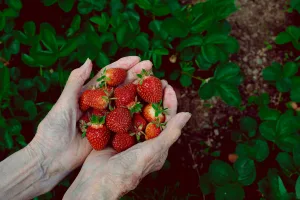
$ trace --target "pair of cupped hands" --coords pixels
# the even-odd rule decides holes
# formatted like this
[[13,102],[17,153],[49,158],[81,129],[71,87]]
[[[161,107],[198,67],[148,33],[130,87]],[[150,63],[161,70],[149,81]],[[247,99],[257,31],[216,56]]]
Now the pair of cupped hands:
[[[93,78],[85,84],[91,73],[92,67],[92,62],[88,59],[80,68],[73,70],[60,97],[49,113],[41,122],[38,127],[36,135],[29,145],[42,159],[42,165],[48,180],[46,186],[40,186],[45,191],[49,191],[71,171],[83,164],[80,172],[64,196],[64,199],[117,199],[136,187],[143,177],[152,172],[161,169],[167,157],[169,148],[179,137],[182,129],[190,118],[190,113],[177,113],[177,100],[176,95],[173,89],[166,81],[162,80],[164,91],[163,106],[168,109],[166,118],[167,125],[163,132],[156,138],[137,144],[125,151],[117,154],[111,147],[100,151],[93,150],[86,138],[82,138],[77,129],[76,123],[82,115],[78,104],[78,100],[83,91],[97,84],[97,80],[101,75],[102,70]],[[149,61],[141,61],[136,55],[122,58],[106,67],[106,69],[113,68],[122,68],[128,71],[125,83],[135,82],[142,69],[151,70],[153,64]]]

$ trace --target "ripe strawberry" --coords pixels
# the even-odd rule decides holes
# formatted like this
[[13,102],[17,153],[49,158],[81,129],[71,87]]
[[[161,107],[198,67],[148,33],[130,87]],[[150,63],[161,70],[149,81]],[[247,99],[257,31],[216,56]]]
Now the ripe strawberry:
[[97,115],[95,116],[101,117],[106,116],[109,112],[110,111],[106,110],[93,109],[92,111],[92,115]]
[[228,155],[228,159],[231,163],[235,163],[238,158],[238,155],[236,154],[230,154]]
[[146,126],[145,133],[145,139],[147,140],[152,139],[156,137],[162,132],[162,128],[160,124],[156,124],[151,122]]
[[105,148],[109,141],[110,137],[110,132],[106,126],[104,125],[105,119],[105,117],[101,117],[101,118],[94,115],[92,115],[91,120],[91,125],[87,128],[86,132],[86,136],[93,149],[97,150],[101,150]]
[[107,84],[109,86],[117,86],[124,82],[124,79],[125,81],[127,75],[127,71],[121,68],[113,68],[109,69],[105,69],[102,75],[98,80],[100,82],[100,86],[106,85]]
[[165,118],[166,110],[168,109],[163,108],[160,101],[159,105],[154,103],[146,105],[143,110],[143,115],[148,122],[157,122],[161,123],[165,122]]
[[162,88],[162,85],[161,80],[153,76],[150,76],[152,72],[146,71],[143,69],[141,74],[136,75],[140,78],[138,85],[137,86],[137,91],[140,97],[145,101],[149,103],[157,103],[161,101],[162,99],[163,92]]
[[130,129],[132,121],[130,111],[126,108],[121,107],[117,107],[107,115],[106,122],[107,127],[112,131],[118,133],[122,133],[126,132]]
[[87,112],[83,114],[79,121],[79,128],[82,133],[86,132],[87,126],[90,121],[89,116],[89,114],[91,113]]
[[98,89],[93,89],[87,90],[81,95],[80,100],[80,108],[81,108],[83,112],[85,108],[86,109],[87,106],[98,109],[102,110],[106,108],[108,105],[110,100],[109,98],[111,95],[113,91],[112,88],[96,88]]
[[88,110],[90,106],[88,105],[88,101],[91,91],[92,90],[88,90],[84,91],[80,98],[79,103],[80,110],[84,112]]
[[136,93],[136,85],[132,83],[125,85],[121,87],[116,88],[114,92],[114,96],[116,99],[116,101],[115,102],[117,107],[126,106],[131,103],[135,101]]
[[143,116],[138,113],[135,113],[133,117],[133,126],[135,131],[144,131],[146,127],[147,123],[146,121],[143,117]]
[[117,133],[114,137],[112,141],[112,145],[114,149],[118,152],[120,152],[124,151],[129,148],[135,144],[135,140],[133,136],[132,136],[127,133]]

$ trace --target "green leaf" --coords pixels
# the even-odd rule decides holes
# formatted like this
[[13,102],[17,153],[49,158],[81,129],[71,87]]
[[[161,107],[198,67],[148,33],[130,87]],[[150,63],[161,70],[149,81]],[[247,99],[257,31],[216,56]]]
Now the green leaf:
[[25,137],[23,136],[24,135],[18,134],[16,138],[16,141],[23,147],[27,146],[27,144],[25,140]]
[[7,8],[3,10],[3,16],[6,17],[10,17],[14,18],[18,17],[19,14],[18,11],[15,10],[11,8]]
[[283,67],[283,76],[286,77],[291,77],[295,75],[298,71],[298,67],[296,63],[294,62],[287,62]]
[[197,55],[195,61],[198,67],[202,70],[208,70],[212,65],[213,64],[209,62],[205,59],[204,58],[202,54],[198,54],[200,55]]
[[217,90],[220,95],[220,96],[224,102],[231,106],[239,106],[241,102],[241,96],[237,87],[233,85],[231,85],[224,83],[225,84],[221,83],[223,84],[219,84]]
[[148,51],[149,47],[149,42],[148,35],[145,33],[141,33],[136,37],[135,42],[135,44],[136,48],[141,50],[142,51]]
[[204,44],[221,44],[225,43],[226,39],[227,41],[228,35],[218,34],[210,34],[206,35],[206,36],[204,40]]
[[29,116],[29,120],[33,120],[36,116],[37,114],[37,110],[36,106],[33,101],[28,100],[24,102],[24,110],[27,111],[27,112]]
[[300,38],[300,27],[293,26],[289,26],[288,28],[287,26],[286,32],[291,36],[293,41],[298,41]]
[[240,121],[240,126],[241,130],[248,132],[249,136],[249,137],[253,137],[255,134],[257,128],[257,124],[256,120],[250,117],[243,117]]
[[81,16],[77,14],[77,15],[74,16],[71,23],[70,28],[68,29],[66,33],[67,37],[69,37],[73,35],[75,33],[80,29],[81,20]]
[[168,55],[169,53],[168,49],[164,48],[157,48],[159,49],[154,49],[153,52],[154,53],[158,55]]
[[180,78],[180,82],[183,87],[189,87],[192,83],[192,78],[190,76],[183,74],[182,74]]
[[59,51],[59,55],[60,57],[64,57],[68,56],[77,49],[78,45],[79,42],[77,38],[73,39],[71,39],[66,42],[60,49]]
[[152,31],[156,36],[161,38],[163,39],[167,39],[168,35],[168,34],[163,28],[162,30],[162,26],[163,22],[162,21],[154,20],[150,22],[149,25],[149,29],[152,30]]
[[32,79],[20,79],[19,83],[18,84],[18,90],[22,90],[20,91],[31,89],[34,85],[34,83]]
[[300,168],[300,145],[296,145],[293,149],[293,162],[294,160],[295,167]]
[[205,100],[209,99],[215,95],[217,86],[215,84],[214,80],[209,80],[208,82],[201,85],[198,92],[199,96],[204,100]]
[[222,161],[218,160],[214,160],[209,167],[210,180],[215,184],[220,186],[225,185],[231,182],[232,181],[236,181],[237,179],[237,175],[234,171],[230,165]]
[[46,6],[50,6],[57,2],[57,0],[42,0],[44,5]]
[[203,175],[199,178],[199,183],[201,191],[202,191],[203,195],[207,195],[211,193],[213,190],[213,186],[210,181],[210,177],[208,173],[207,173]]
[[10,45],[9,47],[9,51],[10,49],[11,54],[18,54],[20,50],[20,42],[17,40],[13,40]]
[[20,10],[22,8],[22,4],[21,0],[11,0],[7,1],[8,6],[16,10]]
[[26,54],[22,54],[22,58],[21,58],[24,63],[25,64],[31,66],[36,66],[36,64],[34,58],[33,58],[30,56]]
[[263,78],[268,81],[273,81],[280,80],[282,76],[282,69],[280,64],[275,62],[273,63],[272,64],[272,65],[268,67],[263,70]]
[[240,185],[234,184],[229,184],[221,187],[217,187],[215,193],[215,200],[243,200],[245,196],[245,194],[244,190]]
[[24,44],[28,45],[32,43],[30,42],[28,36],[23,33],[24,32],[18,31],[13,31],[13,36],[19,41],[23,44]]
[[153,7],[152,6],[149,0],[135,0],[135,3],[141,8],[145,10],[149,10]]
[[74,4],[75,0],[58,0],[58,4],[61,9],[65,12],[67,12],[71,11]]
[[292,89],[290,94],[291,96],[290,97],[292,101],[294,101],[298,103],[300,103],[300,87],[296,88],[294,88]]
[[262,125],[259,126],[259,130],[263,137],[270,141],[273,141],[274,142],[276,138],[276,126],[277,122],[275,121],[266,121],[260,124]]
[[288,92],[291,88],[292,86],[292,82],[290,78],[285,78],[283,79],[278,80],[280,81],[276,81],[276,87],[279,92]]
[[22,126],[21,124],[18,120],[14,119],[9,119],[7,125],[8,123],[8,130],[7,128],[8,133],[12,136],[20,134],[21,128],[22,130]]
[[31,55],[32,57],[35,61],[37,63],[40,65],[45,66],[43,67],[48,67],[54,64],[57,60],[58,59],[57,54],[52,53],[54,52],[42,51],[38,51]]
[[19,79],[20,75],[20,73],[21,73],[19,68],[13,67],[9,69],[9,71],[11,79],[15,81]]
[[36,86],[40,91],[41,92],[46,92],[50,86],[51,84],[49,79],[39,76],[36,76],[33,80]]
[[234,168],[238,175],[238,180],[241,184],[245,186],[250,185],[255,181],[256,177],[256,170],[255,166],[254,161],[248,158],[245,158],[239,157],[235,163],[234,164]]
[[6,144],[6,146],[8,149],[12,149],[13,147],[13,143],[14,145],[12,137],[7,130],[6,132],[5,130],[4,136],[4,140]]
[[198,35],[193,35],[195,36],[191,36],[182,40],[177,48],[178,51],[182,51],[184,48],[192,46],[198,46],[202,45],[203,41],[202,37]]
[[179,78],[180,74],[181,74],[179,70],[175,70],[171,72],[173,73],[170,74],[170,80],[177,80]]
[[207,44],[209,45],[205,45],[201,47],[201,52],[203,56],[206,61],[213,64],[217,62],[219,59],[219,52],[215,45],[213,45]]
[[107,55],[103,52],[99,52],[99,53],[96,58],[96,63],[98,67],[102,68],[106,66],[110,63],[110,61]]
[[1,68],[0,69],[0,102],[1,104],[1,100],[7,96],[9,91],[10,85],[10,76],[8,68],[5,66]]
[[42,29],[41,32],[42,41],[43,43],[46,47],[46,48],[52,52],[57,52],[58,48],[58,47],[55,35],[53,33],[50,29]]
[[259,110],[259,116],[261,119],[262,120],[277,120],[279,118],[280,114],[280,112],[279,111],[275,109],[271,109],[267,107],[263,106],[265,107],[261,107]]
[[275,40],[276,44],[285,44],[292,41],[293,38],[286,32],[281,32],[276,38]]
[[117,30],[116,34],[116,38],[119,45],[124,47],[125,46],[126,46],[134,39],[136,34],[135,33],[133,30],[132,31],[128,24],[122,24]]
[[295,117],[294,116],[290,116],[287,112],[286,114],[281,115],[277,123],[276,130],[277,135],[280,137],[285,137],[292,134],[297,132],[297,122]]
[[154,5],[154,7],[152,7],[151,12],[156,16],[164,16],[170,14],[170,9],[168,5],[167,4],[163,2],[157,1]]
[[291,155],[290,155],[286,152],[281,152],[277,155],[276,160],[285,173],[289,176],[290,175],[296,171],[295,166],[293,164],[293,160]]
[[216,45],[221,49],[228,54],[233,54],[238,52],[239,48],[239,44],[236,38],[232,37],[229,36],[229,37],[221,44]]
[[300,175],[297,179],[295,187],[296,197],[298,199],[300,199]]
[[255,144],[253,149],[255,153],[255,160],[258,160],[256,161],[261,162],[265,160],[269,155],[269,150],[268,143],[266,141],[262,140],[258,140],[260,139],[256,140],[255,139]]
[[79,13],[83,15],[90,13],[92,10],[101,11],[106,7],[107,0],[80,0],[77,7]]
[[24,33],[28,36],[34,36],[36,31],[36,27],[34,22],[32,21],[27,21],[29,22],[25,22],[23,27],[24,31]]
[[240,69],[238,65],[234,63],[225,63],[227,64],[219,65],[216,69],[214,75],[214,77],[218,80],[222,81],[223,82],[234,83],[235,81],[232,82],[232,80],[240,74]]
[[161,67],[162,61],[162,56],[160,55],[154,54],[152,55],[153,59],[153,64],[156,69],[159,69]]
[[173,37],[177,37],[182,38],[187,36],[189,31],[187,24],[179,20],[174,17],[169,17],[164,20],[162,24],[162,28],[171,36]]
[[276,142],[277,146],[283,151],[292,152],[294,147],[300,143],[300,136],[296,134],[293,134],[291,135],[279,138]]

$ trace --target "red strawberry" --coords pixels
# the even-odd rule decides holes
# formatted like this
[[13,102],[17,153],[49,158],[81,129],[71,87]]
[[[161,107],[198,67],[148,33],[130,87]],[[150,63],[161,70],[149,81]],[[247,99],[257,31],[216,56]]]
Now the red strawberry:
[[88,110],[90,106],[88,104],[89,94],[90,96],[91,90],[87,90],[85,91],[84,91],[80,98],[79,103],[80,110],[84,112]]
[[110,137],[110,132],[108,128],[104,125],[105,119],[105,117],[101,117],[101,118],[94,115],[92,115],[91,120],[91,125],[87,128],[86,132],[86,136],[93,149],[97,150],[101,150],[105,148],[109,141]]
[[139,131],[144,131],[146,127],[147,123],[145,119],[138,113],[135,113],[133,117],[133,124],[134,130]]
[[110,69],[104,70],[103,75],[97,80],[100,82],[100,86],[106,85],[107,84],[109,86],[117,86],[124,82],[126,78],[127,74],[127,71],[121,68],[112,68]]
[[161,105],[161,103],[157,104],[149,104],[144,107],[143,111],[143,115],[148,122],[157,122],[161,123],[165,122],[165,114],[167,109],[163,108]]
[[79,121],[79,128],[82,133],[86,132],[87,126],[90,121],[89,116],[89,112],[87,112],[83,114]]
[[93,109],[92,111],[92,115],[95,115],[99,117],[102,117],[108,114],[109,112],[110,111],[106,110]]
[[162,131],[162,127],[159,125],[153,123],[149,123],[146,127],[145,132],[145,139],[147,140],[152,139],[158,136]]
[[126,108],[121,107],[117,107],[107,115],[106,122],[107,127],[112,131],[118,133],[122,133],[126,132],[130,129],[132,121],[130,111]]
[[117,133],[114,137],[112,141],[112,145],[114,149],[118,152],[121,152],[129,148],[135,144],[135,138],[127,133]]
[[87,90],[84,92],[80,98],[80,108],[84,110],[87,106],[98,109],[102,110],[106,108],[108,105],[110,100],[109,98],[111,95],[113,90],[111,89],[113,88],[96,88],[98,89],[93,89]]
[[137,86],[137,91],[140,97],[145,101],[149,103],[157,103],[161,101],[163,93],[162,86],[161,80],[153,76],[149,76],[151,75],[151,72],[146,71],[143,69],[141,74],[138,74],[139,79],[140,78],[139,82]]
[[122,106],[126,106],[131,103],[135,101],[136,93],[136,85],[132,83],[125,85],[121,87],[116,88],[114,92],[114,96],[116,99],[116,106],[118,107]]

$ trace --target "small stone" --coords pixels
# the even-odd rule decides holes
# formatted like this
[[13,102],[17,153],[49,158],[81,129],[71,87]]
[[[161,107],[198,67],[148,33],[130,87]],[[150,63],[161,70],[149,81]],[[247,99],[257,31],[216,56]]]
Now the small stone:
[[252,36],[253,38],[257,38],[258,36],[257,32],[256,34],[255,32]]
[[262,60],[262,59],[258,57],[257,59],[256,57],[256,63],[259,65],[261,65],[263,61]]
[[219,133],[218,129],[216,129],[215,128],[214,133],[217,137],[219,134]]
[[253,85],[251,84],[247,84],[246,89],[248,91],[252,91],[253,89]]
[[253,76],[253,80],[257,80],[257,76]]
[[244,62],[248,62],[248,57],[246,55],[243,59]]
[[208,117],[209,115],[206,111],[203,115],[204,117]]
[[191,167],[194,169],[195,169],[199,166],[196,164],[195,164]]
[[254,69],[252,72],[253,75],[257,75],[259,73],[258,69]]

